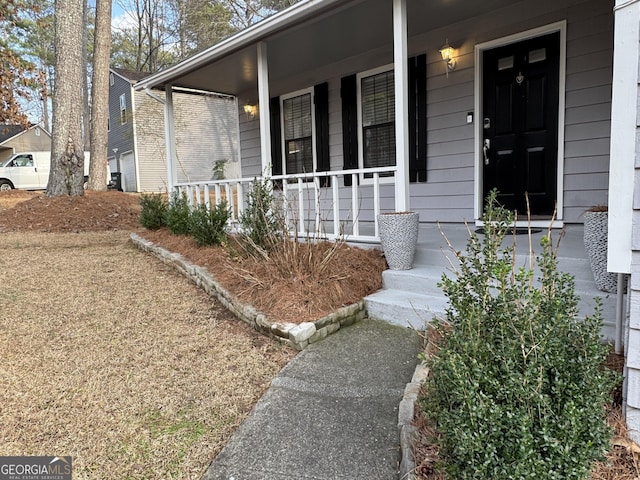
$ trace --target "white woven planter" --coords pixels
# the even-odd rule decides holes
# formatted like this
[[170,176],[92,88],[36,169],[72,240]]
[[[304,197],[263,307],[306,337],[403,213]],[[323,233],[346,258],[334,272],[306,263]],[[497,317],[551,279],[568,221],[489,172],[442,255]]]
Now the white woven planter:
[[379,235],[387,263],[390,269],[395,270],[406,270],[411,269],[417,243],[419,226],[419,214],[416,212],[397,212],[393,213],[384,213],[377,216],[379,228]]
[[611,293],[617,292],[617,274],[608,272],[607,267],[608,225],[608,212],[604,211],[588,211],[584,213],[584,243],[590,262],[591,267],[596,285],[599,290]]

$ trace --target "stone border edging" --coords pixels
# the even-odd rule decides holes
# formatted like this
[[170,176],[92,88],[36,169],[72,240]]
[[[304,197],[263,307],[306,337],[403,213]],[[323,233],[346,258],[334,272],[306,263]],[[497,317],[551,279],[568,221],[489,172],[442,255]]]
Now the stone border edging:
[[421,386],[427,377],[428,373],[428,369],[425,363],[421,362],[416,367],[411,382],[406,384],[402,400],[399,405],[398,414],[398,425],[400,440],[400,447],[401,459],[399,469],[399,480],[415,480],[415,457],[413,449],[417,434],[417,428],[414,423],[415,408]]
[[365,318],[366,314],[364,300],[338,309],[334,312],[313,322],[305,322],[298,324],[283,322],[270,322],[265,315],[257,310],[253,306],[244,304],[218,283],[207,269],[193,264],[180,254],[173,253],[143,238],[133,232],[130,236],[131,242],[141,250],[156,256],[164,263],[175,268],[208,294],[215,297],[238,318],[248,324],[261,333],[280,341],[300,351],[309,345],[323,339],[339,330],[342,326],[348,326]]

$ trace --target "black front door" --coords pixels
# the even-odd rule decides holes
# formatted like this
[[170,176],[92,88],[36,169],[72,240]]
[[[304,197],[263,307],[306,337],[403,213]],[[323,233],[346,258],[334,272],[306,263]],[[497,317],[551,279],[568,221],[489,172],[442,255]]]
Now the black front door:
[[528,194],[531,215],[538,218],[552,216],[557,196],[558,111],[559,91],[559,68],[560,36],[558,32],[485,51],[483,55],[483,136],[482,153],[484,198],[492,188],[498,189],[498,200],[506,208],[517,211],[521,219],[527,213],[526,198]]

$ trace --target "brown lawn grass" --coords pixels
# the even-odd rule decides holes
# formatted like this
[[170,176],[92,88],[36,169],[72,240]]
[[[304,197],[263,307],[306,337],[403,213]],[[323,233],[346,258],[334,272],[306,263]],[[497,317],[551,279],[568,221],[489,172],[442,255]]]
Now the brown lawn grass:
[[[14,208],[31,196],[22,192],[1,192],[0,201],[0,273],[0,455],[72,455],[74,464],[74,479],[198,479],[282,367],[295,353],[260,335],[243,324],[180,275],[134,248],[128,240],[130,226],[117,221],[129,218],[129,210],[103,212],[102,218],[87,224],[103,224],[102,232],[41,233],[41,230],[55,230],[55,216],[36,212],[35,202],[45,205],[48,200],[40,195],[18,216]],[[62,226],[69,231],[80,231],[74,216],[72,203],[65,208],[70,219]],[[34,227],[13,233],[11,219]]]

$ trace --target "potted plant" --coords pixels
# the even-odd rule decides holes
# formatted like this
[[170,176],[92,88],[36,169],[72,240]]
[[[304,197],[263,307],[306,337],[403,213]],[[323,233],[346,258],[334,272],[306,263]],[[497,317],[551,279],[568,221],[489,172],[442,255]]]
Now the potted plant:
[[378,214],[377,219],[380,239],[383,251],[389,268],[393,270],[406,270],[411,269],[417,243],[419,226],[419,214],[416,212],[390,212]]
[[613,273],[607,271],[608,224],[608,207],[604,205],[597,205],[584,212],[584,245],[590,261],[591,268],[597,288],[602,291],[613,293],[617,292],[617,274]]

